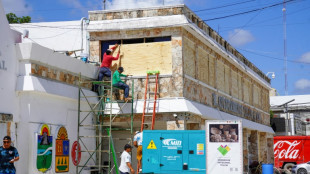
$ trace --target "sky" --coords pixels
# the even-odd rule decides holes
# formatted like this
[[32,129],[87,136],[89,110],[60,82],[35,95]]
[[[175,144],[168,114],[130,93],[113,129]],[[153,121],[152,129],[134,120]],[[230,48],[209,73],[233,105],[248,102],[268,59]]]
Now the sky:
[[[285,77],[284,44],[283,9],[283,0],[216,0],[112,0],[106,0],[106,9],[115,9],[130,8],[177,4],[184,3],[211,27],[215,30],[249,60],[257,66],[263,73],[274,72],[276,77],[271,80],[271,86],[276,89],[279,95],[285,95]],[[288,95],[295,95],[310,94],[310,35],[308,31],[310,31],[310,0],[286,0],[286,22],[287,72],[288,86],[287,91]],[[2,0],[3,5],[6,13],[12,12],[19,16],[31,16],[33,22],[41,22],[64,21],[79,20],[83,17],[88,17],[88,11],[104,9],[103,0],[6,0]],[[272,73],[268,73],[270,78]]]

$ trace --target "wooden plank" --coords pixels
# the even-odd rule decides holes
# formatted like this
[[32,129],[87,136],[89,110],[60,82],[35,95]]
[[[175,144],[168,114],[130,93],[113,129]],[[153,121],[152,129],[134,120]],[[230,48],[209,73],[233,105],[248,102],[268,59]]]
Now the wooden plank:
[[[172,74],[172,62],[171,42],[159,42],[149,43],[131,44],[121,45],[121,52],[123,55],[119,61],[112,61],[112,67],[120,66],[124,67],[124,74],[130,74],[139,76],[146,75],[148,70],[159,70],[161,74]],[[116,56],[119,49],[115,50],[113,55]]]

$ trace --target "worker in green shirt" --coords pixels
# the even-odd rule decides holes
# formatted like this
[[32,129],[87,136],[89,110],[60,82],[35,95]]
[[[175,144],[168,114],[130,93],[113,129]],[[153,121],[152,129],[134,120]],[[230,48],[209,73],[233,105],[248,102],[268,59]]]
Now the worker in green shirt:
[[120,78],[121,77],[127,77],[130,75],[125,75],[121,73],[125,70],[124,69],[123,67],[120,67],[116,70],[118,71],[115,71],[113,75],[112,82],[113,86],[124,90],[125,100],[126,101],[128,101],[132,99],[130,98],[129,97],[129,86],[123,82]]

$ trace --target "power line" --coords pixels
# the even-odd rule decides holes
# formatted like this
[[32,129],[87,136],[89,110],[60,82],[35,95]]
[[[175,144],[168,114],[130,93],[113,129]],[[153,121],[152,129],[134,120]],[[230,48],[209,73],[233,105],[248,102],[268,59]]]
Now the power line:
[[[276,57],[270,56],[265,55],[261,54],[251,51],[239,48],[237,49],[240,50],[250,53],[251,53],[255,55],[258,55],[264,57],[273,59],[283,61],[284,59]],[[310,65],[310,62],[296,61],[292,60],[288,60],[286,61],[294,63],[305,64]]]
[[215,7],[208,8],[194,11],[192,12],[198,12],[212,10],[222,8],[229,7],[237,5],[243,4],[254,1],[256,0],[249,0],[247,1],[241,2],[229,4],[224,5]]
[[[213,18],[202,20],[205,21],[210,21],[222,19],[232,17],[246,14],[251,13],[258,11],[264,10],[270,8],[278,6],[284,4],[282,3],[278,3],[271,5],[260,8],[259,8],[252,10],[247,11],[233,14],[220,17]],[[297,1],[298,0],[288,0],[286,3]]]

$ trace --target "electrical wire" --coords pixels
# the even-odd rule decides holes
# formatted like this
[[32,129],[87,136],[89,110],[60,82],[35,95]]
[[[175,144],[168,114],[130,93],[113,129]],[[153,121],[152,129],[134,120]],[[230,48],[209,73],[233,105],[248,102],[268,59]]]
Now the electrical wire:
[[[238,48],[238,50],[240,50],[251,53],[251,54],[258,55],[264,57],[273,59],[278,60],[279,60],[283,61],[284,59],[276,57],[275,57],[264,55],[250,51],[244,49]],[[305,64],[310,65],[310,62],[297,61],[291,60],[286,60],[289,62],[301,64]]]
[[[238,16],[251,13],[258,11],[264,10],[270,8],[282,5],[284,3],[280,2],[282,3],[278,3],[271,5],[260,8],[259,8],[252,10],[247,11],[233,14],[219,17],[212,18],[203,20],[204,21],[210,21],[222,19],[228,18],[236,16]],[[286,3],[286,4],[291,2],[298,1],[296,0],[288,0]]]

